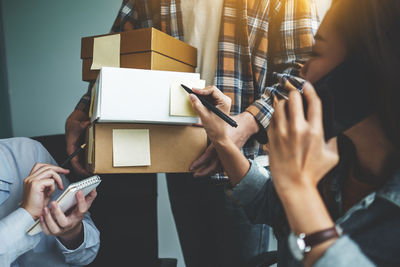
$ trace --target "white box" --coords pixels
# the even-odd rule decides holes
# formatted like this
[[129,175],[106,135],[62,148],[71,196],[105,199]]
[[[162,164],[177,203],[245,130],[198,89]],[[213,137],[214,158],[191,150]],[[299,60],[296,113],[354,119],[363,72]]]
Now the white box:
[[101,122],[140,123],[173,124],[177,124],[190,125],[199,121],[198,117],[180,116],[170,116],[170,86],[178,81],[183,83],[188,82],[200,83],[204,87],[205,82],[200,80],[200,75],[196,73],[176,72],[121,68],[103,67],[92,91],[93,101],[91,109],[93,114],[91,120]]

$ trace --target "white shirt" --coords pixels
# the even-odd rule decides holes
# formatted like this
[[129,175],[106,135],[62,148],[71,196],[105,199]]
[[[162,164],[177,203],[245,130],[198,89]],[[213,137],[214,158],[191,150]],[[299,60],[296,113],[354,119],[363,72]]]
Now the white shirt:
[[197,48],[198,55],[198,59],[197,61],[198,65],[196,72],[200,73],[202,79],[206,80],[206,85],[213,85],[217,63],[218,40],[219,36],[223,4],[223,0],[182,0],[181,3],[182,16],[184,40],[187,43]]
[[[50,267],[87,265],[94,259],[97,254],[100,245],[99,232],[87,213],[83,220],[84,238],[83,242],[76,250],[68,250],[55,236],[47,236],[43,232],[34,236],[30,236],[25,232],[34,222],[32,216],[24,209],[19,207],[23,193],[23,181],[29,174],[34,164],[38,162],[58,165],[45,148],[39,143],[27,138],[12,138],[8,139],[0,139],[0,266],[22,267],[27,266]],[[61,175],[64,187],[67,187],[69,183],[65,176]],[[54,194],[54,198],[61,193],[58,189]]]

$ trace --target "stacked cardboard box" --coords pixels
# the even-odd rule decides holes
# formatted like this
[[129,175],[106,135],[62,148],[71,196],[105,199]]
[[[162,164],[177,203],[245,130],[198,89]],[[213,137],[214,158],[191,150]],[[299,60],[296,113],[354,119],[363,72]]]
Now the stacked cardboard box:
[[87,135],[88,146],[87,153],[87,168],[94,173],[146,173],[169,172],[189,172],[189,165],[205,150],[207,143],[207,138],[204,129],[190,125],[197,122],[198,118],[193,114],[180,114],[179,111],[173,110],[173,106],[180,108],[183,100],[176,101],[181,91],[172,88],[180,83],[186,83],[194,87],[203,87],[204,83],[197,74],[193,73],[196,67],[197,53],[196,49],[157,30],[150,28],[120,33],[118,37],[112,34],[112,38],[119,38],[119,66],[100,66],[101,70],[93,69],[94,64],[97,60],[93,58],[96,50],[95,43],[100,39],[111,35],[88,37],[82,39],[82,50],[81,57],[83,61],[82,78],[86,81],[96,80],[92,89],[92,100],[90,110],[92,125],[88,130]]

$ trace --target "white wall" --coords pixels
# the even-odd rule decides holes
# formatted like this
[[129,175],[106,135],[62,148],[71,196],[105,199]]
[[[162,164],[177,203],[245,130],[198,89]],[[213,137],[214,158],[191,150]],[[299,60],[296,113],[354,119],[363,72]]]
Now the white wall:
[[8,66],[8,78],[10,95],[12,123],[15,136],[31,136],[63,133],[65,120],[87,88],[86,83],[81,81],[80,38],[85,36],[104,33],[108,32],[117,13],[121,0],[71,0],[65,1],[43,0],[32,1],[24,0],[3,0],[3,11],[5,43]]

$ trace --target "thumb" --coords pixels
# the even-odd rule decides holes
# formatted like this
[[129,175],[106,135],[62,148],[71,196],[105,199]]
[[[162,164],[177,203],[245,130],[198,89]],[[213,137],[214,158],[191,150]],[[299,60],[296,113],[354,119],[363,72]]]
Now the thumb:
[[192,106],[196,112],[197,113],[198,113],[200,117],[201,117],[206,115],[208,111],[207,109],[201,102],[196,95],[192,94],[190,94],[189,97],[191,101]]
[[90,121],[82,121],[81,123],[80,121],[80,126],[82,129],[86,129],[91,123]]

